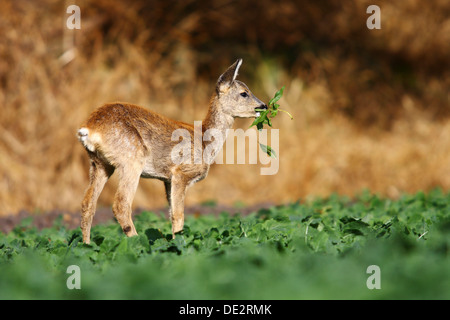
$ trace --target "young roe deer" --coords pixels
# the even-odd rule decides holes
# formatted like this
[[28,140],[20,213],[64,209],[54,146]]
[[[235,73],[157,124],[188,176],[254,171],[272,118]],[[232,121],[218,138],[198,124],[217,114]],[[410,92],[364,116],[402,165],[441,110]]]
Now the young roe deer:
[[[160,179],[164,182],[171,220],[173,237],[184,228],[184,203],[187,187],[205,178],[209,170],[210,162],[205,161],[176,164],[172,159],[171,151],[178,142],[173,140],[173,132],[178,129],[184,129],[193,137],[199,135],[194,126],[178,121],[174,121],[156,113],[135,105],[122,103],[113,103],[104,105],[92,113],[88,119],[78,131],[78,138],[87,151],[90,159],[90,181],[82,202],[81,213],[81,227],[83,235],[83,242],[89,243],[91,226],[98,198],[105,184],[114,171],[118,172],[119,178],[118,187],[113,204],[113,212],[123,231],[128,236],[138,235],[132,220],[132,203],[140,177]],[[220,76],[216,85],[216,89],[211,99],[208,112],[201,126],[200,136],[209,129],[219,130],[225,136],[227,128],[231,130],[235,117],[254,118],[258,116],[256,109],[266,109],[266,105],[252,94],[246,85],[235,79],[243,59],[239,59]],[[210,142],[202,140],[199,144],[191,138],[191,154],[202,153]],[[222,142],[214,147],[213,154],[217,154],[223,146]]]

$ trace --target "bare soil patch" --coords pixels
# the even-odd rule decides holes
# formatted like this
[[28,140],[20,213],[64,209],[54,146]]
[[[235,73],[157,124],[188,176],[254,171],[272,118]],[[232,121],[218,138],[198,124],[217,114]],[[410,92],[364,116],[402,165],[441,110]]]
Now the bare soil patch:
[[[25,210],[21,210],[17,214],[0,217],[0,231],[4,233],[9,233],[26,218],[32,217],[31,226],[41,229],[53,226],[55,222],[61,219],[59,223],[63,226],[70,229],[74,229],[80,226],[80,212],[73,212],[62,210],[53,210],[42,213],[33,213]],[[260,204],[238,208],[231,206],[218,204],[210,205],[196,205],[185,207],[185,214],[196,216],[206,214],[210,214],[217,215],[223,212],[227,212],[233,214],[237,214],[246,215],[274,205],[271,203],[260,203]],[[114,216],[111,208],[105,207],[97,209],[93,221],[93,225],[114,221]],[[167,207],[160,207],[162,208],[150,209],[139,208],[134,210],[133,215],[137,215],[144,211],[151,211],[168,217],[168,211]]]

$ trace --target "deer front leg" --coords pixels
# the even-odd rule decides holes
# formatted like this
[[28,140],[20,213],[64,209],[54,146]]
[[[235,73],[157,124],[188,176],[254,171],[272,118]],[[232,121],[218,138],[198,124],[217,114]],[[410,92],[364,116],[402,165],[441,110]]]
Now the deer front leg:
[[166,198],[168,202],[169,207],[168,210],[169,215],[170,219],[172,217],[171,208],[171,181],[164,181],[165,190],[166,196]]
[[175,238],[175,234],[180,232],[183,230],[184,222],[184,207],[185,197],[187,186],[187,184],[182,177],[174,176],[170,184],[171,186],[170,199],[170,213],[172,224],[172,232],[173,238]]
[[113,212],[123,231],[128,237],[137,235],[135,227],[132,220],[132,203],[138,184],[140,176],[141,171],[137,168],[123,167],[118,169],[119,173],[119,184],[118,189],[115,195],[113,206]]
[[169,207],[169,211],[170,213],[171,199],[171,182],[169,181],[164,181],[165,190],[166,196],[166,198],[168,202]]
[[114,170],[112,167],[107,167],[98,162],[97,163],[92,159],[90,170],[90,182],[83,199],[81,207],[81,226],[83,237],[83,242],[89,245],[90,241],[90,231],[92,223],[93,218],[95,214],[97,201],[100,194],[103,188],[109,177],[110,177]]

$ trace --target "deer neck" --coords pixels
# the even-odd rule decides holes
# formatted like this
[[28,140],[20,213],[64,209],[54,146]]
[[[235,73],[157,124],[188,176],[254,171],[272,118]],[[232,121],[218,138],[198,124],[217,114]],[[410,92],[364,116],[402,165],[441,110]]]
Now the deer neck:
[[208,154],[210,151],[213,158],[219,153],[222,148],[227,136],[227,131],[233,127],[234,121],[233,117],[222,112],[220,104],[217,97],[213,97],[211,101],[209,109],[207,114],[202,124],[203,142],[203,146],[204,150],[208,149]]
[[220,104],[217,97],[213,97],[211,101],[209,109],[207,114],[204,120],[202,125],[202,129],[203,133],[210,129],[218,130],[225,136],[227,130],[232,128],[234,123],[234,118],[231,116],[221,111]]

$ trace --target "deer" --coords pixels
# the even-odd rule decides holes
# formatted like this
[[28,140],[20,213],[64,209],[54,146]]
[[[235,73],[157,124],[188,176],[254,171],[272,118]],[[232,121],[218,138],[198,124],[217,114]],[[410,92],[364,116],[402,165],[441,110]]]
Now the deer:
[[[171,151],[179,142],[173,139],[173,133],[178,129],[184,130],[192,137],[200,136],[210,129],[217,130],[225,135],[233,126],[235,118],[257,118],[261,109],[267,109],[267,105],[257,98],[249,89],[246,84],[236,79],[243,59],[239,59],[218,78],[206,116],[197,130],[193,125],[172,119],[143,107],[127,103],[107,103],[95,110],[80,127],[77,133],[78,139],[86,150],[90,161],[89,176],[89,184],[85,192],[81,205],[81,228],[84,243],[89,244],[91,227],[99,196],[108,180],[115,171],[118,175],[118,186],[113,201],[112,208],[113,214],[126,236],[131,237],[137,234],[132,218],[132,203],[141,177],[156,179],[164,182],[166,197],[169,207],[169,215],[172,226],[172,237],[182,233],[184,225],[184,206],[187,189],[195,183],[202,180],[207,176],[211,163],[201,158],[201,161],[180,163],[172,160]],[[213,141],[200,141],[191,140],[191,155],[204,151]],[[223,146],[223,140],[213,146],[212,155],[217,154]]]

